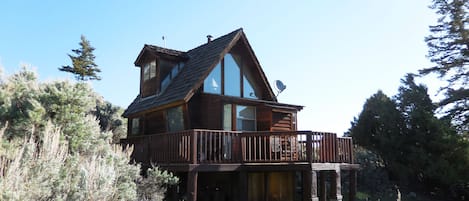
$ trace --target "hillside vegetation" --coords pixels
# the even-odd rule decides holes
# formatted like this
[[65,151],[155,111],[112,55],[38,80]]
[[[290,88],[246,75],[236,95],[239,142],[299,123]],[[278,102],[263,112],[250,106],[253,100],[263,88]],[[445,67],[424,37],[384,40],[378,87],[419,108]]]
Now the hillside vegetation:
[[76,83],[65,81],[39,82],[35,73],[26,69],[23,69],[13,75],[0,77],[0,200],[162,200],[167,185],[178,183],[178,179],[171,174],[155,168],[147,170],[145,178],[140,175],[141,170],[139,165],[130,162],[131,148],[125,149],[114,143],[125,131],[125,123],[117,113],[121,110],[109,103],[102,100],[98,94],[94,92],[88,84],[82,82]]

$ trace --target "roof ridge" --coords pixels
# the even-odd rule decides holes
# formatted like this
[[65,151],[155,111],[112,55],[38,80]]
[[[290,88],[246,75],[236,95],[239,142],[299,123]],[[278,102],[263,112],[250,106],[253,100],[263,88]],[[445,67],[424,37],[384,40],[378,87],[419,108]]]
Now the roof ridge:
[[204,43],[198,46],[187,51],[188,52],[189,52],[196,49],[209,45],[211,43],[212,43],[222,40],[222,39],[227,37],[233,34],[238,34],[239,32],[243,32],[243,28],[239,28],[231,32],[221,36],[214,39],[210,42],[208,43]]
[[185,51],[178,50],[169,48],[163,47],[156,45],[148,44],[144,44],[144,48],[146,46],[153,48],[156,48],[164,50],[174,51],[178,52],[185,53]]

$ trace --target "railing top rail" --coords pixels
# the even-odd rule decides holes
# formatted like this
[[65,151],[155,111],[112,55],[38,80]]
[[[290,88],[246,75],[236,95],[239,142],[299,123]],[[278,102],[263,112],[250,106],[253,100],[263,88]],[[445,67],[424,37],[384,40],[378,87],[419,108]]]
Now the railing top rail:
[[352,139],[352,137],[338,137],[336,138],[343,139]]
[[[129,136],[122,140],[128,140],[145,138],[155,136],[157,136],[175,134],[202,133],[200,132],[217,133],[221,133],[240,134],[249,136],[252,135],[337,135],[336,133],[326,132],[322,132],[305,130],[289,131],[232,131],[220,130],[198,129],[191,129],[189,130],[177,131],[173,132],[157,133],[158,134],[141,135]],[[352,137],[339,137],[341,138],[345,138],[347,139]]]

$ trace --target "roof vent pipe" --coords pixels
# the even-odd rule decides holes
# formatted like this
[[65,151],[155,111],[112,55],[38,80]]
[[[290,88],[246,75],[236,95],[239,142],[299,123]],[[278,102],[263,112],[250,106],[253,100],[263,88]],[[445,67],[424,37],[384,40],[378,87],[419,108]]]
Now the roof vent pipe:
[[210,43],[212,38],[214,37],[211,35],[207,35],[207,43]]

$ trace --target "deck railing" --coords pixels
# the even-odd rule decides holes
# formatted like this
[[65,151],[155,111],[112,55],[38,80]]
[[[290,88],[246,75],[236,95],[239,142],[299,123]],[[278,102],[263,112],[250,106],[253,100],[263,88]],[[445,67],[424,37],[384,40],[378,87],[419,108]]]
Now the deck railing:
[[338,137],[333,133],[314,132],[308,131],[264,132],[241,132],[235,131],[201,130],[196,129],[178,132],[159,134],[132,137],[121,140],[122,144],[134,146],[133,159],[139,162],[174,163],[199,164],[245,163],[267,163],[290,162],[336,163],[353,163],[353,150],[352,139],[347,137]]

